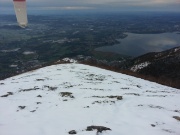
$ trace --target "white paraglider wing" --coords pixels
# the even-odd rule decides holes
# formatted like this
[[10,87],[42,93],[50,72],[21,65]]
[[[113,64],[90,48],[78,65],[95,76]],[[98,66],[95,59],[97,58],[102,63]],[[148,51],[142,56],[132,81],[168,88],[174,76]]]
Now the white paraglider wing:
[[28,22],[27,17],[26,4],[26,0],[13,0],[14,4],[14,7],[16,15],[17,21],[20,27],[25,28],[27,26]]

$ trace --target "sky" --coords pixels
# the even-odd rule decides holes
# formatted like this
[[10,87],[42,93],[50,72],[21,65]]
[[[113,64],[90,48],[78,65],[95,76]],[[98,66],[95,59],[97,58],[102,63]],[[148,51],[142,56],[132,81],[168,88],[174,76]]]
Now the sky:
[[[180,0],[26,0],[27,2],[28,11],[31,12],[36,11],[34,12],[51,11],[60,11],[58,10],[65,11],[72,11],[76,10],[83,11],[99,11],[97,12],[104,11],[171,11],[180,12]],[[0,10],[1,14],[4,13],[9,13],[13,12],[13,0],[0,0]]]

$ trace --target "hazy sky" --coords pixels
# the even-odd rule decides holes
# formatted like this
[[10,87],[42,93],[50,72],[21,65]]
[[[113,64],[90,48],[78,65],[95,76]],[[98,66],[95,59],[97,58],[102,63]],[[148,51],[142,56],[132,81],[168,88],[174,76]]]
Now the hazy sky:
[[[176,11],[180,12],[180,0],[26,0],[27,2],[28,9],[29,11],[34,10],[44,11],[59,10],[83,10],[102,11],[149,11]],[[0,0],[0,10],[1,14],[3,11],[4,13],[12,10],[13,6],[12,0]]]

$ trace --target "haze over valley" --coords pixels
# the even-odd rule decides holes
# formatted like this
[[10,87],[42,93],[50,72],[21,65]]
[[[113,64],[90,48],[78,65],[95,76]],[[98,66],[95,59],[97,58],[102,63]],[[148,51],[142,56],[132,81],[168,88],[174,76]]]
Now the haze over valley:
[[180,18],[179,14],[163,13],[158,12],[155,14],[152,12],[142,13],[138,12],[132,13],[126,12],[128,13],[108,13],[110,14],[103,13],[95,14],[91,13],[83,14],[79,14],[43,15],[29,15],[29,26],[25,29],[19,28],[16,23],[16,19],[14,15],[1,15],[0,30],[0,78],[5,78],[14,74],[30,70],[36,67],[40,67],[44,64],[55,62],[65,57],[75,57],[79,55],[89,56],[104,60],[113,61],[115,60],[122,61],[150,52],[154,52],[166,50],[175,47],[179,46],[180,42],[179,40],[180,34],[177,32],[180,31]]

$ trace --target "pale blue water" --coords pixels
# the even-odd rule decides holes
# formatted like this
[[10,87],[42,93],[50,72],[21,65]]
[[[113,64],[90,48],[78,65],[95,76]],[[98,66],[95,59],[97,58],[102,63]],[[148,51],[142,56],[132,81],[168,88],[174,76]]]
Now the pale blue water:
[[120,44],[116,44],[112,46],[108,46],[102,47],[95,49],[98,51],[108,52],[112,52],[130,56],[137,56],[150,52],[157,52],[162,51],[175,47],[180,46],[180,34],[176,33],[171,33],[153,34],[141,34],[125,33],[129,36],[124,39],[117,39],[121,42]]

